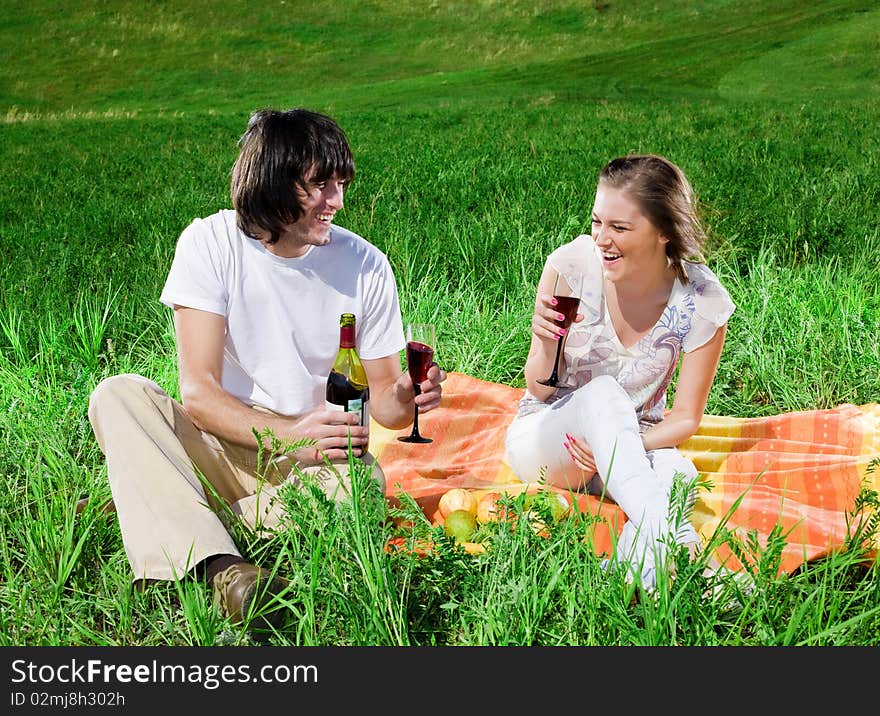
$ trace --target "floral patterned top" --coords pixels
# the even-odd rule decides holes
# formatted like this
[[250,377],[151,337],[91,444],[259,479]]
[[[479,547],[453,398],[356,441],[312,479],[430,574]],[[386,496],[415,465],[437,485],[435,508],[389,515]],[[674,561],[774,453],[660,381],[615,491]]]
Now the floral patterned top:
[[728,293],[711,270],[705,264],[685,262],[686,284],[676,278],[665,309],[654,327],[633,346],[626,348],[619,340],[606,308],[603,288],[604,284],[600,252],[589,235],[581,235],[551,253],[547,262],[563,276],[583,273],[583,285],[579,313],[584,314],[584,320],[571,326],[564,348],[564,365],[559,381],[574,387],[560,388],[545,402],[539,400],[527,391],[520,401],[517,418],[539,411],[600,375],[613,375],[632,400],[642,430],[662,420],[666,404],[667,389],[676,368],[681,351],[689,352],[705,344],[728,319],[736,308]]

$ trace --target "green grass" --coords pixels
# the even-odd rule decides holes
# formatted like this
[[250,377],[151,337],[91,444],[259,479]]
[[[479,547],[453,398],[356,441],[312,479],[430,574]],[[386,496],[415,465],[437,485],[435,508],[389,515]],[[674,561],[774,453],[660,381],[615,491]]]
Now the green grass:
[[[89,392],[104,376],[132,370],[177,393],[172,317],[157,301],[178,235],[190,220],[228,206],[229,171],[249,112],[262,106],[308,106],[334,114],[350,136],[358,171],[339,221],[385,250],[397,274],[404,316],[436,321],[443,367],[521,387],[535,286],[544,257],[552,248],[587,229],[597,172],[608,158],[633,150],[664,153],[685,169],[703,202],[712,240],[709,258],[737,305],[707,412],[745,417],[880,400],[880,135],[877,57],[880,13],[870,1],[767,2],[483,2],[73,3],[0,1],[0,38],[0,249],[0,510],[0,644],[213,644],[244,639],[218,619],[200,586],[188,580],[134,593],[116,521],[91,510],[74,523],[73,502],[83,493],[107,497],[106,469],[85,416]],[[491,554],[475,559],[445,547],[431,560],[385,555],[379,505],[369,499],[337,514],[316,496],[292,495],[291,511],[322,529],[287,533],[267,542],[237,535],[249,555],[280,566],[296,585],[290,626],[272,640],[284,644],[877,644],[880,579],[852,550],[790,574],[776,575],[774,544],[765,545],[756,561],[757,590],[741,595],[733,583],[714,585],[689,565],[653,599],[631,601],[632,587],[601,573],[591,550],[576,537],[583,524],[566,522],[544,541],[523,532],[498,534]]]

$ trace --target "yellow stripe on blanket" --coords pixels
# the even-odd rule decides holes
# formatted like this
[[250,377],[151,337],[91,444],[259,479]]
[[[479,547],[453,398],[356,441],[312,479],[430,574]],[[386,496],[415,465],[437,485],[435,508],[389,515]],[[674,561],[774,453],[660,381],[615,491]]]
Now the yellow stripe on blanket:
[[[779,570],[788,571],[844,546],[854,504],[863,484],[880,493],[880,467],[869,474],[869,463],[880,458],[880,404],[859,406],[845,404],[832,409],[795,412],[756,418],[705,415],[697,433],[679,448],[711,483],[711,490],[700,490],[692,522],[706,541],[721,524],[744,538],[750,534],[762,547],[778,524],[787,541]],[[451,372],[445,383],[442,407],[420,416],[420,431],[434,441],[429,444],[401,443],[395,439],[410,431],[390,431],[371,422],[370,451],[376,456],[386,473],[388,497],[404,491],[429,509],[448,488],[459,487],[482,490],[521,485],[505,459],[505,434],[523,390]],[[601,504],[596,497],[584,495],[578,499],[579,508],[610,517],[609,524],[618,532],[626,518],[615,505]],[[716,555],[734,570],[743,567],[724,545]],[[611,540],[597,540],[597,548],[608,549]]]

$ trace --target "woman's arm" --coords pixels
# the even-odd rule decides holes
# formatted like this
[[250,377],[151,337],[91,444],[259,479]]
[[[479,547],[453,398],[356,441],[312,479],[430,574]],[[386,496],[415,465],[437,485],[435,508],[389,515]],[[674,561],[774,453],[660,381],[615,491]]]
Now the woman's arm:
[[669,414],[661,421],[644,432],[642,438],[646,450],[677,446],[693,435],[697,430],[704,414],[707,401],[720,359],[725,339],[727,324],[718,328],[713,337],[702,346],[682,356],[673,404]]

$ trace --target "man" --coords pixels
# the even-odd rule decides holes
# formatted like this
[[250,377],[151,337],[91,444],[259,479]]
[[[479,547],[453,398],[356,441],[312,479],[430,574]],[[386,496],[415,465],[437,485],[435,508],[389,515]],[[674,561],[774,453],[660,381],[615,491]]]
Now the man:
[[[372,474],[384,491],[384,475],[363,446],[368,442],[369,425],[359,425],[359,415],[325,408],[325,383],[339,346],[339,317],[346,312],[357,317],[357,347],[369,381],[371,416],[388,429],[403,429],[411,423],[415,401],[423,413],[439,406],[445,373],[433,364],[417,398],[410,376],[401,370],[399,352],[405,345],[395,278],[385,255],[361,237],[332,223],[355,171],[350,148],[342,129],[329,117],[303,109],[285,111],[263,110],[252,114],[232,172],[231,192],[233,208],[193,222],[182,232],[160,300],[174,310],[182,406],[152,381],[129,373],[100,382],[90,397],[89,419],[107,462],[108,477],[126,551],[136,580],[175,579],[192,570],[209,580],[222,613],[235,623],[279,624],[283,614],[272,607],[273,597],[287,586],[284,580],[244,560],[217,511],[225,504],[253,528],[274,527],[284,515],[276,487],[306,472],[315,475],[327,494],[342,500],[347,492],[349,440],[355,456],[372,466]],[[315,443],[287,455],[277,443],[290,445],[305,438]],[[263,442],[258,456],[257,434]]]

